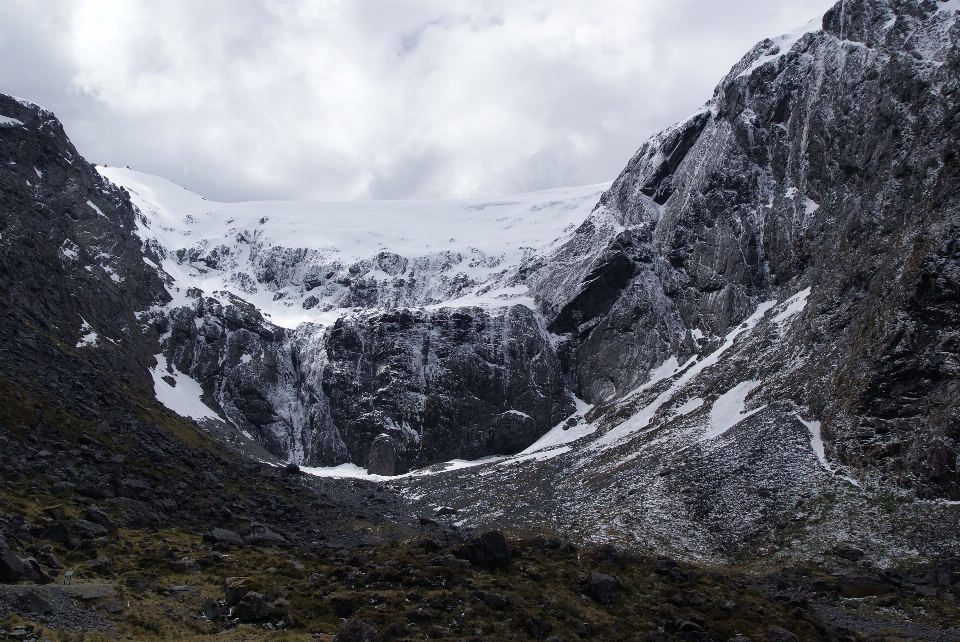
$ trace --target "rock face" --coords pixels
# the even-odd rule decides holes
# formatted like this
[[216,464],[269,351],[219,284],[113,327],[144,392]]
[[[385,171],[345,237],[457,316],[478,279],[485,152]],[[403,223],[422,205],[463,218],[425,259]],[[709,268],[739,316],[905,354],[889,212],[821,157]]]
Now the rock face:
[[[824,16],[823,25],[793,42],[764,40],[720,82],[711,101],[693,117],[645,142],[592,214],[556,254],[532,259],[525,271],[552,332],[562,334],[561,357],[577,396],[594,403],[618,398],[647,379],[651,370],[672,356],[680,362],[715,350],[721,338],[754,312],[759,302],[811,288],[806,311],[781,359],[789,371],[778,393],[821,419],[830,457],[914,487],[919,497],[960,497],[957,474],[958,404],[958,231],[957,88],[956,17],[942,2],[842,2]],[[795,368],[797,354],[804,354],[804,368]]]
[[355,315],[335,322],[327,337],[327,365],[320,385],[329,398],[330,414],[352,462],[367,462],[374,439],[381,433],[388,434],[396,444],[396,472],[401,472],[431,463],[461,457],[473,459],[495,454],[512,454],[520,451],[574,410],[550,341],[533,312],[521,305],[493,312],[477,308],[442,309],[431,313],[402,310]]
[[386,434],[381,434],[376,437],[372,443],[368,460],[367,469],[367,473],[388,476],[396,475],[396,467],[397,453],[396,444],[393,438]]

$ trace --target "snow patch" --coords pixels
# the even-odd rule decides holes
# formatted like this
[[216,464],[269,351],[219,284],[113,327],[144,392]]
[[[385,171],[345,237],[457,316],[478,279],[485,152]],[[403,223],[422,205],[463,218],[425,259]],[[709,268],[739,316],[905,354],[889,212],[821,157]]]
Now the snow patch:
[[0,115],[0,127],[14,127],[23,125],[23,123],[17,119],[5,116]]
[[945,2],[942,0],[940,0],[938,4],[937,11],[940,12],[947,12],[952,13],[960,10],[960,0],[948,0]]
[[73,243],[68,239],[64,241],[61,247],[61,254],[66,258],[72,260],[76,260],[79,255],[79,248]]
[[[157,398],[165,407],[182,416],[194,419],[220,419],[219,415],[202,402],[203,391],[199,383],[189,376],[180,372],[175,367],[168,370],[165,356],[161,353],[155,356],[158,363],[151,371],[154,381],[155,391]],[[175,385],[171,386],[163,377],[173,378]]]
[[[577,408],[575,413],[562,421],[524,450],[518,455],[525,455],[548,449],[553,449],[578,440],[595,432],[597,428],[594,424],[583,422],[583,415],[594,406],[574,397]],[[578,422],[571,426],[566,425],[571,418]]]
[[247,364],[251,362],[252,360],[252,356],[248,354],[245,354],[241,356],[241,363],[243,364]]
[[85,333],[75,347],[77,348],[88,347],[94,347],[98,345],[98,334],[93,330],[92,326],[81,317],[82,324],[80,328],[80,333]]
[[740,422],[763,409],[765,405],[744,413],[746,397],[754,390],[761,385],[760,381],[752,380],[742,382],[720,396],[714,401],[710,414],[710,425],[706,432],[701,436],[700,441],[705,441],[721,435]]
[[687,415],[701,407],[704,403],[703,399],[698,397],[694,397],[675,409],[674,418]]
[[[797,419],[806,426],[810,433],[810,444],[821,466],[828,472],[836,475],[836,471],[828,462],[825,453],[825,449],[821,433],[821,422],[814,420],[808,421],[804,419],[798,414],[796,414]],[[848,476],[844,475],[837,475],[850,483],[856,487],[860,487],[860,483]]]
[[811,289],[809,287],[796,294],[785,302],[786,307],[770,321],[775,324],[782,324],[789,318],[805,309]]
[[87,205],[93,209],[98,215],[104,218],[107,218],[103,213],[92,201],[88,200],[87,201]]

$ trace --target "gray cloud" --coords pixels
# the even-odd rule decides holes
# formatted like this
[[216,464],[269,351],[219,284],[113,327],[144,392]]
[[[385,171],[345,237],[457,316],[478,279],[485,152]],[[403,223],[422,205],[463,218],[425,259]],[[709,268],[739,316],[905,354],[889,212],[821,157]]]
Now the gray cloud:
[[827,10],[833,0],[647,0],[607,2],[417,0],[219,1],[75,0],[6,0],[0,12],[0,91],[31,99],[56,112],[79,149],[89,160],[162,175],[210,198],[221,200],[276,199],[437,198],[495,195],[612,180],[646,137],[693,112],[709,98],[717,81],[756,41],[788,31]]

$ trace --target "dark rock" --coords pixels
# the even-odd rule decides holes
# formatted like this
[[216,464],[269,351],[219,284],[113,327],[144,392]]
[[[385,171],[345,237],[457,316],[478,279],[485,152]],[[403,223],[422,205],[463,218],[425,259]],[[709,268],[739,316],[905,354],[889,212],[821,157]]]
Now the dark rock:
[[438,566],[442,566],[454,569],[464,569],[469,568],[472,566],[471,562],[465,559],[461,559],[452,554],[441,556],[439,556],[431,560],[431,564]]
[[524,623],[524,627],[530,636],[536,639],[541,640],[545,639],[549,634],[553,627],[548,623],[536,616],[530,616]]
[[487,569],[493,569],[501,567],[509,563],[511,554],[503,534],[495,530],[486,532],[457,547],[453,551],[453,555],[461,559],[469,560],[473,565]]
[[608,605],[612,604],[616,601],[618,596],[619,584],[615,576],[595,572],[591,572],[588,581],[587,589],[589,596],[601,605]]
[[880,581],[867,578],[850,578],[844,580],[840,586],[840,592],[843,597],[850,598],[859,598],[883,595],[889,592],[889,586]]
[[396,474],[397,449],[395,440],[389,435],[385,434],[380,434],[372,442],[367,459],[367,473],[386,476],[392,476]]
[[233,614],[239,619],[244,622],[248,622],[258,620],[264,618],[270,614],[270,606],[265,599],[263,595],[254,591],[248,591],[242,598],[233,610]]
[[103,536],[108,534],[107,529],[101,525],[85,520],[73,520],[70,524],[70,530],[76,533],[85,539],[92,539]]
[[363,620],[359,619],[351,619],[343,624],[334,638],[334,642],[382,642],[383,639],[377,631],[369,624]]
[[834,556],[853,561],[858,561],[864,557],[864,552],[854,548],[841,546],[836,546],[830,551]]
[[150,588],[150,581],[148,580],[136,578],[127,578],[125,581],[125,586],[134,590],[145,590]]
[[84,514],[84,517],[91,522],[101,526],[109,533],[115,533],[118,529],[119,525],[108,517],[109,516],[99,509],[92,506],[87,508]]
[[51,613],[53,609],[52,605],[43,597],[33,591],[27,591],[23,596],[23,598],[27,612],[35,614],[44,615]]
[[780,627],[775,626],[771,626],[768,631],[768,638],[769,642],[799,642],[799,638],[795,634]]
[[16,582],[28,571],[23,561],[10,550],[5,541],[0,540],[0,582]]
[[353,613],[355,609],[355,605],[351,599],[340,596],[331,596],[328,601],[336,617],[343,619],[344,618],[349,618]]
[[243,547],[244,543],[241,537],[235,532],[227,529],[219,528],[214,528],[203,536],[203,541],[211,543],[223,543],[239,547]]
[[224,582],[224,587],[225,601],[228,606],[236,606],[244,596],[249,592],[257,588],[257,583],[252,577],[227,577]]
[[573,630],[576,635],[581,638],[586,639],[594,637],[597,632],[595,628],[591,623],[585,622],[581,622],[576,624]]
[[507,608],[509,603],[505,595],[494,593],[487,593],[482,595],[481,599],[486,606],[492,610],[497,611],[501,611]]
[[280,547],[287,547],[291,544],[285,537],[273,531],[266,526],[260,525],[249,534],[243,538],[244,544],[252,546],[264,546],[269,547],[273,546]]

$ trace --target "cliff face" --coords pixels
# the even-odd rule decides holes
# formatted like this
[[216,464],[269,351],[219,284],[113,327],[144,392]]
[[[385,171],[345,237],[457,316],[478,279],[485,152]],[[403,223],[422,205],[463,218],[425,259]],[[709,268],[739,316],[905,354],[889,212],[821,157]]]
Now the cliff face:
[[960,497],[957,474],[958,375],[957,151],[958,29],[953,7],[942,2],[841,2],[807,32],[759,43],[719,84],[712,100],[690,119],[651,139],[640,149],[588,219],[560,251],[527,264],[528,280],[552,331],[563,334],[563,362],[578,395],[595,404],[617,399],[648,378],[650,371],[672,354],[683,364],[690,356],[709,354],[721,338],[752,313],[760,301],[788,297],[810,287],[805,312],[783,344],[779,370],[757,393],[762,398],[788,399],[822,421],[830,457],[914,487],[918,495]]
[[34,342],[39,332],[74,352],[80,352],[95,363],[123,374],[136,389],[153,390],[146,372],[157,336],[148,323],[141,323],[145,311],[170,299],[155,271],[143,262],[134,224],[135,211],[126,192],[106,180],[78,154],[53,114],[28,102],[0,94],[0,154],[4,159],[0,182],[0,305],[10,320],[18,319],[20,339]]

